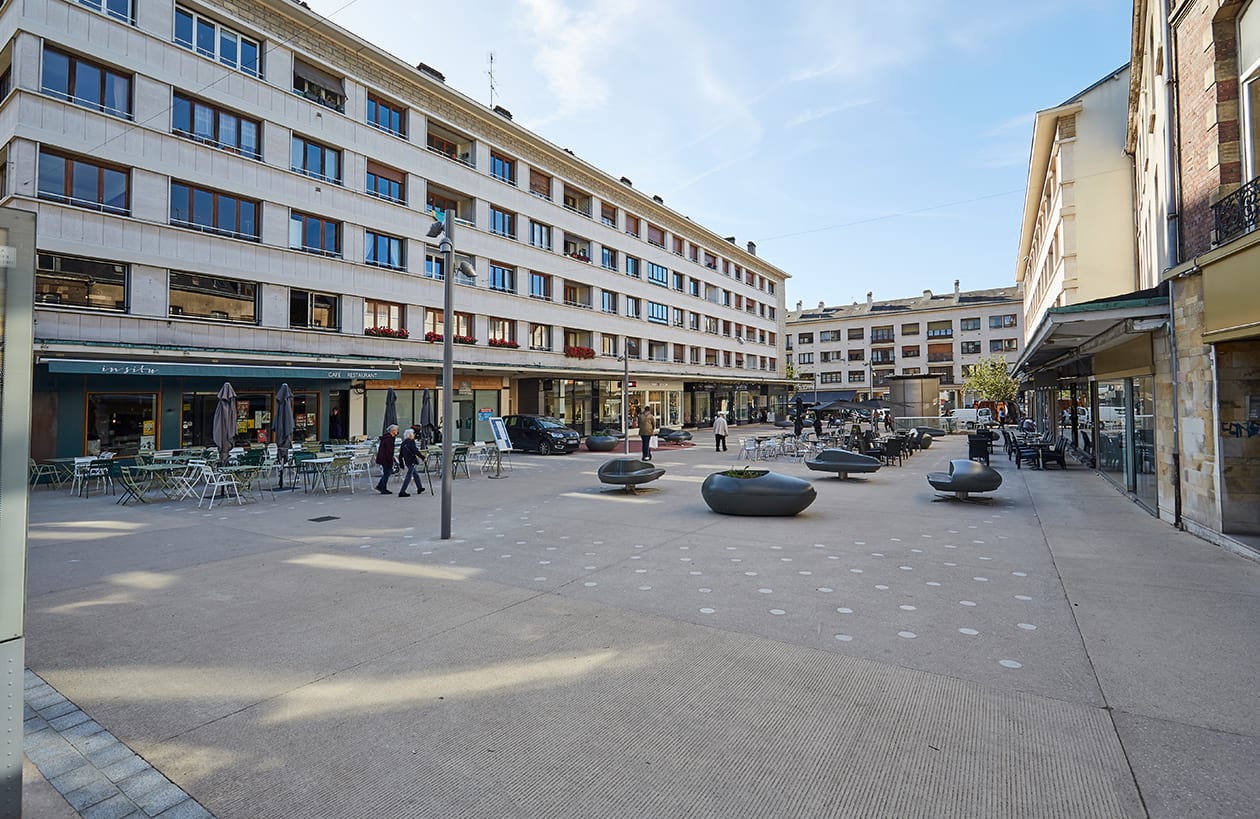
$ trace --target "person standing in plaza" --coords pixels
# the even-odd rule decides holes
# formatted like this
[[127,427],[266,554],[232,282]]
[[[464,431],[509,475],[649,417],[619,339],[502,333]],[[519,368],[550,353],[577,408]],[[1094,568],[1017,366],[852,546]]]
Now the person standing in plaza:
[[399,428],[397,424],[391,424],[379,440],[375,461],[382,471],[381,477],[376,487],[379,493],[388,495],[392,493],[387,486],[394,467],[396,438]]
[[403,439],[400,449],[400,456],[403,465],[406,469],[406,474],[401,488],[398,494],[399,497],[410,497],[407,488],[413,480],[417,488],[417,494],[423,493],[425,489],[416,470],[420,457],[419,449],[415,440],[415,431],[409,428],[403,434]]
[[656,433],[657,429],[651,408],[650,406],[645,406],[642,411],[639,417],[639,430],[642,446],[642,460],[647,461],[651,461],[650,439]]
[[727,446],[728,424],[725,416],[725,412],[719,412],[716,416],[713,423],[713,430],[715,441],[716,451],[721,452],[727,451]]
[[823,432],[823,424],[821,414],[816,410],[814,415],[813,428],[817,438],[821,439]]

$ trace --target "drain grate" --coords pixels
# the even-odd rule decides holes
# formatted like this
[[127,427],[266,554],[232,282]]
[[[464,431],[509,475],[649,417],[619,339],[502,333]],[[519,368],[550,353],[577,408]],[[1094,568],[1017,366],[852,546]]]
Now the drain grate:
[[326,522],[341,519],[337,516],[322,516],[318,517],[309,519],[311,522]]

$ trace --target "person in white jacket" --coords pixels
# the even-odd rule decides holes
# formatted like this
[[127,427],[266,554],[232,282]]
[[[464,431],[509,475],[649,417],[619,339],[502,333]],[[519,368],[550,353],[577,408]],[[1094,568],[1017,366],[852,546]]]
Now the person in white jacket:
[[715,441],[716,451],[721,452],[727,451],[727,446],[728,424],[725,416],[725,412],[720,412],[714,417],[713,430]]

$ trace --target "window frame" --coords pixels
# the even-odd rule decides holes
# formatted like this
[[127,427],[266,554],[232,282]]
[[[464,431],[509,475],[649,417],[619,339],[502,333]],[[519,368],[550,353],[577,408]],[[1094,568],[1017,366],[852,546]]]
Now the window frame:
[[[289,322],[288,326],[292,329],[301,329],[325,332],[338,332],[340,328],[340,321],[342,304],[341,299],[337,294],[327,293],[299,288],[290,288],[289,311]],[[331,302],[330,311],[332,318],[329,326],[315,324],[313,320],[315,299],[327,300]],[[305,296],[306,324],[295,324],[293,320],[293,308],[296,298],[299,294]]]
[[[260,324],[260,307],[259,303],[261,287],[258,283],[245,280],[171,269],[167,273],[167,292],[168,314],[173,317],[196,320],[228,321],[239,324]],[[228,304],[237,302],[252,304],[252,315],[245,318],[234,317],[229,311],[217,311],[212,309],[207,313],[189,313],[186,306],[175,303],[174,293],[204,293],[208,290],[215,295],[228,300]],[[231,295],[231,285],[240,285],[240,295]],[[209,286],[202,286],[203,279]],[[176,278],[181,280],[177,287]],[[229,285],[222,288],[218,285]]]
[[[42,50],[40,62],[40,91],[43,95],[55,98],[89,110],[94,110],[119,119],[130,121],[134,120],[134,75],[125,74],[93,59],[45,44]],[[48,59],[51,54],[66,60],[65,76],[66,86],[64,90],[48,86]],[[80,73],[76,68],[81,65],[89,67],[99,73],[95,90],[96,98],[82,96],[79,92]],[[110,93],[110,79],[126,84],[125,109],[116,108],[108,104],[109,99],[118,95]]]
[[[333,184],[342,185],[343,181],[344,159],[343,152],[338,148],[333,147],[316,140],[308,138],[295,132],[291,134],[290,151],[290,170],[305,176]],[[321,170],[316,170],[305,167],[309,156],[309,151],[312,147],[320,149],[320,162]],[[327,165],[329,155],[336,157],[336,167],[334,175],[330,175],[323,170]],[[300,155],[302,161],[301,165],[296,164],[294,160]],[[302,149],[299,154],[297,150],[300,144]]]
[[[377,162],[368,158],[365,173],[365,192],[379,199],[403,205],[407,205],[407,189],[405,172]],[[380,190],[382,181],[392,184],[386,187],[398,186],[398,196]],[[373,188],[373,177],[377,181],[376,189]]]
[[[37,251],[34,302],[36,307],[53,307],[123,313],[129,312],[129,298],[130,265],[121,263],[46,251]],[[103,285],[110,288],[122,287],[122,298],[108,299],[108,294],[92,294],[91,288]],[[81,285],[85,297],[79,301],[68,301],[66,296],[72,294]],[[93,304],[92,295],[106,295],[105,299]],[[74,283],[73,287],[58,287],[57,281]],[[66,264],[67,259],[72,263],[69,270]],[[81,264],[81,269],[74,269]]]
[[[343,223],[297,209],[291,209],[289,223],[289,249],[335,258],[343,258]],[[309,227],[308,221],[318,221],[320,227],[321,247],[312,247],[304,243]],[[324,247],[324,236],[331,227],[336,249],[330,250]],[[300,220],[300,226],[301,244],[293,245],[294,223]]]
[[[403,272],[406,271],[406,255],[407,243],[406,238],[365,228],[364,233],[365,238],[364,263],[376,267]],[[396,247],[398,262],[384,261],[378,258],[381,242],[384,242],[389,256],[394,257],[393,251]]]
[[[265,78],[262,63],[264,52],[261,40],[256,40],[219,23],[215,20],[183,6],[176,4],[172,40],[176,45],[185,48],[202,57],[259,79]],[[225,34],[234,38],[237,44],[236,55],[229,63],[220,52]],[[199,35],[203,24],[212,27],[213,52],[208,52],[199,45]],[[185,41],[180,38],[180,15],[188,15],[190,27],[190,39]],[[252,67],[245,64],[243,44],[251,45],[254,55]]]
[[[369,91],[367,95],[366,120],[367,124],[384,132],[403,139],[408,139],[408,110],[405,105],[393,102],[373,92]],[[392,124],[387,125],[380,122],[379,112],[385,110]],[[396,118],[399,124],[395,127],[392,122]],[[374,113],[379,114],[374,119]]]
[[[168,200],[169,220],[172,225],[208,233],[255,242],[261,242],[261,224],[262,202],[254,200],[217,190],[200,186],[183,180],[171,179]],[[208,194],[211,198],[211,223],[198,221],[198,194]],[[229,227],[220,223],[221,203],[226,200],[234,202],[235,224]],[[177,187],[185,191],[187,219],[179,218],[176,213],[177,199]],[[249,233],[241,229],[245,224],[243,203],[252,206],[254,231]]]
[[[171,118],[171,133],[182,138],[257,161],[262,161],[262,121],[237,113],[174,88],[172,95]],[[197,130],[200,108],[212,114],[212,135],[206,136]],[[235,122],[235,143],[223,140],[225,119],[231,117]],[[254,125],[252,151],[244,146],[244,124]],[[182,128],[176,120],[185,104],[188,115],[187,128]]]
[[488,289],[499,292],[516,293],[516,267],[493,261],[489,261]]
[[[130,195],[131,169],[109,163],[101,163],[73,154],[41,146],[37,158],[36,190],[38,198],[80,208],[118,215],[130,215]],[[97,199],[89,200],[75,196],[76,188],[74,168],[79,165],[96,170],[96,183]],[[44,162],[46,157],[63,163],[61,172],[62,192],[58,194],[44,188],[45,169]],[[106,173],[118,174],[122,178],[124,203],[121,207],[106,203]]]
[[[395,332],[404,329],[406,308],[404,304],[369,298],[364,298],[364,330],[384,328]],[[384,316],[384,324],[381,320],[383,310]]]

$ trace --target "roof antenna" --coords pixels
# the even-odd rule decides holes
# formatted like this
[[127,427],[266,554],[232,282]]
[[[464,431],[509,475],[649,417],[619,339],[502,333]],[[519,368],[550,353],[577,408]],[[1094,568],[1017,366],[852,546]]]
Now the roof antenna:
[[496,88],[495,84],[494,67],[494,52],[491,51],[488,58],[489,66],[487,73],[489,78],[490,100],[490,107],[493,108],[495,104],[495,92]]

